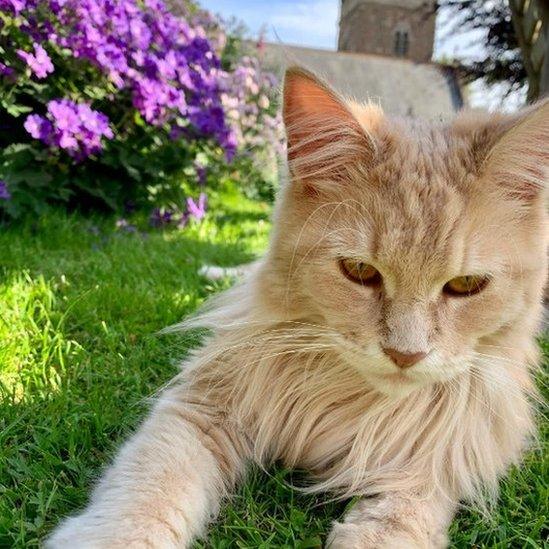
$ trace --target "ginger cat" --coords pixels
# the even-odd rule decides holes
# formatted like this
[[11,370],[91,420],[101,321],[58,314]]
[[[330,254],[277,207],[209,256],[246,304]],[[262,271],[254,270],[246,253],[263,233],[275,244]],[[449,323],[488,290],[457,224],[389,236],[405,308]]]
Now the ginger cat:
[[126,443],[97,486],[85,511],[64,521],[47,542],[48,548],[187,547],[206,527],[251,461],[267,465],[275,460],[311,471],[312,490],[327,490],[341,497],[364,496],[328,535],[327,546],[334,548],[441,548],[447,546],[447,528],[461,500],[481,502],[496,495],[498,481],[510,464],[517,462],[534,429],[532,369],[539,358],[534,336],[542,313],[542,294],[546,276],[547,227],[546,186],[549,161],[549,101],[512,115],[461,113],[448,123],[428,123],[387,117],[378,107],[347,102],[309,72],[295,67],[286,73],[283,104],[288,143],[288,178],[278,197],[273,238],[267,253],[242,283],[212,301],[210,307],[186,325],[208,326],[213,332],[158,401],[139,431]]

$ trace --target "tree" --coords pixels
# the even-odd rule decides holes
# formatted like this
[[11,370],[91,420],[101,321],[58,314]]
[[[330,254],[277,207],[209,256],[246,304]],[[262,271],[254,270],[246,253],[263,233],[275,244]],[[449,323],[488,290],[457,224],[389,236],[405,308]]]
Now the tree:
[[503,84],[507,95],[523,88],[527,85],[527,76],[521,51],[513,23],[511,11],[507,0],[438,0],[437,5],[437,11],[445,10],[450,22],[446,32],[453,35],[465,35],[471,31],[484,30],[484,37],[479,50],[480,55],[471,60],[460,60],[460,67],[465,81],[470,82],[481,79],[489,85],[499,83]]

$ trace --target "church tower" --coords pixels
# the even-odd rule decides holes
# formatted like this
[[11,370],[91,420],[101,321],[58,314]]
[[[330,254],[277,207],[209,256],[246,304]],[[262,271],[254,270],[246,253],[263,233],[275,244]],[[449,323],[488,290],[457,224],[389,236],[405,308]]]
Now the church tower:
[[431,0],[341,0],[341,10],[339,26],[338,51],[376,54],[403,58],[418,62],[430,62],[433,52],[435,25],[435,1]]

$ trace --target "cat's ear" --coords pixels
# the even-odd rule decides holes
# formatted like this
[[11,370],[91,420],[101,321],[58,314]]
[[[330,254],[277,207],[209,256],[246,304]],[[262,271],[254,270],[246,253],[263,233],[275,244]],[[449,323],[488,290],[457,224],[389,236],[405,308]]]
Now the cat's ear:
[[515,115],[510,116],[502,126],[495,142],[484,159],[482,166],[482,173],[499,185],[510,195],[520,200],[531,201],[542,195],[547,189],[549,181],[549,100],[545,100]]
[[334,91],[312,74],[298,66],[287,69],[284,81],[283,104],[283,114],[288,144],[288,162],[292,178],[300,180],[308,194],[317,192],[319,187],[344,179],[350,166],[360,163],[371,164],[376,153],[376,142],[363,123],[359,121],[352,111],[352,107],[347,103]]

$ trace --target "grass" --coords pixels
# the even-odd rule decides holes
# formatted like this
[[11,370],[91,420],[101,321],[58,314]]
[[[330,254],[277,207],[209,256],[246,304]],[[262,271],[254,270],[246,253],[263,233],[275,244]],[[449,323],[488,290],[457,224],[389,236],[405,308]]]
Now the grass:
[[[228,282],[208,283],[196,273],[201,264],[235,265],[255,257],[265,246],[269,229],[267,208],[232,194],[219,197],[224,206],[200,225],[194,225],[182,231],[154,231],[134,235],[115,228],[113,219],[88,219],[59,213],[0,230],[0,547],[35,547],[60,518],[84,505],[91,484],[120,444],[146,414],[149,399],[177,370],[176,363],[196,341],[190,336],[158,336],[156,332],[193,311],[207,296],[227,286]],[[276,468],[268,473],[254,471],[211,529],[207,540],[198,542],[196,548],[319,548],[333,520],[340,517],[351,502],[323,504],[322,499],[302,495],[288,486],[296,480],[291,472]],[[462,512],[450,529],[454,547],[547,547],[548,458],[538,450],[529,454],[522,470],[514,470],[503,485],[500,505],[489,522],[473,512]],[[548,352],[549,343],[542,342]]]

